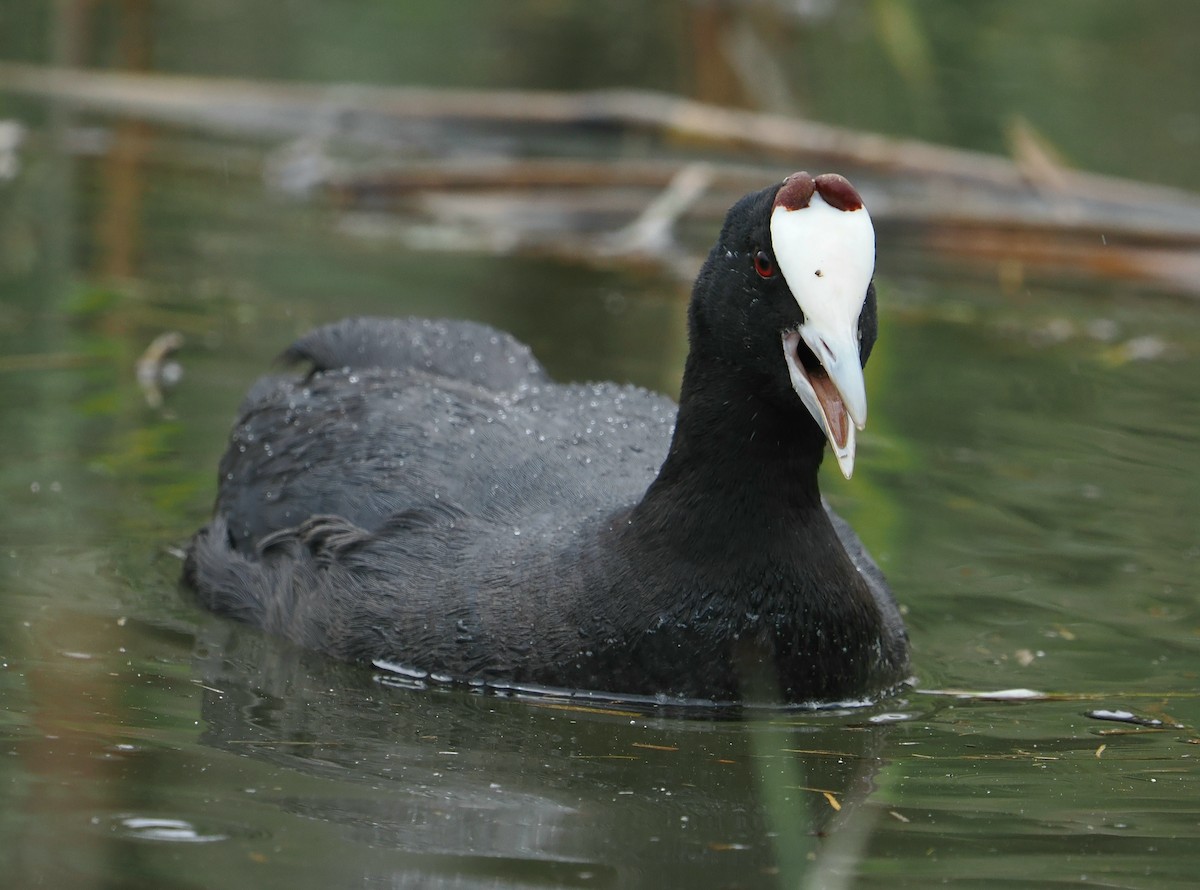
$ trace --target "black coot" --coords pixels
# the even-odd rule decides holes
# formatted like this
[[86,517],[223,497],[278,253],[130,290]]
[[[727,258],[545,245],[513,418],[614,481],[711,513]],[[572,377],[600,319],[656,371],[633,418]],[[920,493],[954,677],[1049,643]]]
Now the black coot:
[[722,701],[772,694],[790,703],[860,700],[885,693],[908,678],[907,633],[881,573],[851,529],[823,503],[817,472],[827,440],[847,477],[866,409],[862,370],[876,337],[873,228],[856,190],[841,176],[797,174],[734,205],[695,285],[689,311],[690,346],[678,409],[669,399],[629,386],[553,384],[525,346],[500,331],[468,322],[353,318],[315,330],[289,349],[285,358],[313,366],[307,377],[264,377],[249,391],[223,461],[214,519],[194,537],[184,577],[206,607],[342,659],[385,664],[449,680]]

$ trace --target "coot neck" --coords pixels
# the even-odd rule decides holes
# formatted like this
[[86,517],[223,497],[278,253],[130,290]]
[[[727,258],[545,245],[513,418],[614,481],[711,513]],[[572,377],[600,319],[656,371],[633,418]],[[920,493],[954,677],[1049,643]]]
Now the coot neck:
[[824,437],[797,397],[793,405],[770,388],[779,384],[747,373],[744,368],[692,348],[685,367],[678,417],[669,453],[655,481],[631,516],[631,530],[701,559],[725,552],[744,560],[756,554],[769,558],[773,550],[794,553],[799,539],[834,536],[820,499],[818,472],[824,449]]

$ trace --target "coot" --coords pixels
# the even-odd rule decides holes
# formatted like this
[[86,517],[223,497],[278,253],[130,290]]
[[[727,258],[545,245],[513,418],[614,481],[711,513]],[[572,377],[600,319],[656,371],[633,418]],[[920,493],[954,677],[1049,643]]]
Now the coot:
[[818,490],[818,470],[827,440],[845,476],[853,470],[856,429],[867,419],[862,369],[875,342],[874,230],[857,191],[841,176],[797,173],[734,204],[696,282],[689,309],[689,347],[678,408],[668,399],[631,386],[553,383],[526,347],[507,334],[473,322],[353,318],[315,330],[287,350],[285,358],[311,366],[306,376],[264,377],[249,391],[221,464],[214,518],[192,539],[184,576],[204,606],[333,656],[475,685],[546,687],[688,700],[737,701],[761,696],[796,704],[870,699],[894,689],[908,677],[908,641],[899,613],[880,571],[849,526],[828,508]]

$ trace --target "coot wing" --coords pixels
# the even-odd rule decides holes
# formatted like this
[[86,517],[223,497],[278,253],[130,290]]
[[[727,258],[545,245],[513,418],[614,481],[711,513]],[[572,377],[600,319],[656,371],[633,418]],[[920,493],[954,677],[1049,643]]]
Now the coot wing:
[[[314,362],[314,371],[306,378],[269,377],[259,381],[248,396],[222,462],[217,513],[225,517],[236,549],[252,553],[261,539],[320,515],[337,515],[372,532],[396,515],[441,504],[507,530],[553,525],[566,517],[635,504],[653,479],[669,444],[676,406],[668,399],[637,388],[612,384],[564,385],[549,383],[528,349],[510,336],[475,323],[354,319],[317,330],[289,349],[285,356]],[[442,354],[453,343],[459,357]]]
[[345,368],[356,369],[415,370],[497,392],[515,391],[522,385],[550,382],[548,376],[527,345],[507,333],[477,322],[407,318],[354,317],[321,327],[307,334],[286,350],[283,357],[287,362],[310,362],[315,372]]

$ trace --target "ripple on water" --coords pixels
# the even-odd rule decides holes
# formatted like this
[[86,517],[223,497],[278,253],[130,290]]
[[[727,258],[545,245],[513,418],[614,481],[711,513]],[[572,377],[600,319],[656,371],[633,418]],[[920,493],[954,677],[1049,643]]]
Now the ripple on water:
[[262,834],[242,826],[234,825],[221,826],[212,824],[201,825],[182,819],[157,816],[144,816],[127,813],[121,813],[105,817],[93,817],[93,825],[106,826],[112,834],[133,840],[168,843],[204,844],[254,836]]

